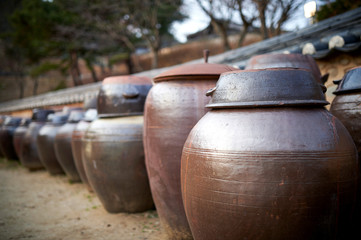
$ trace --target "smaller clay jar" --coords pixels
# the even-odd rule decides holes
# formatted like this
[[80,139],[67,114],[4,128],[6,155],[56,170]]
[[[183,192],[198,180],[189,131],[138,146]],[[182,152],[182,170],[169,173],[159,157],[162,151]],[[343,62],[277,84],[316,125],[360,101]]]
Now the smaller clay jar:
[[0,146],[1,150],[6,158],[9,160],[18,160],[18,157],[15,151],[15,149],[13,143],[14,132],[16,128],[20,125],[21,121],[21,118],[13,117],[7,117],[5,120],[3,125],[0,130]]
[[[6,117],[5,115],[0,115],[0,129],[3,125],[3,123]],[[3,158],[4,156],[3,152],[2,151],[0,147],[0,158]]]
[[19,127],[16,128],[14,132],[13,143],[17,156],[20,158],[21,154],[21,150],[22,142],[29,125],[31,121],[31,119],[25,118],[23,118],[20,123]]
[[144,161],[144,153],[142,137],[143,127],[143,108],[145,99],[148,92],[152,85],[150,79],[145,77],[129,76],[118,76],[104,79],[103,84],[98,95],[98,118],[91,123],[83,138],[82,149],[84,168],[90,184],[106,210],[111,213],[127,212],[130,213],[146,211],[154,207]]
[[277,68],[300,68],[307,69],[311,71],[315,79],[321,84],[324,91],[327,89],[322,85],[327,81],[329,73],[322,76],[319,68],[316,61],[312,57],[308,55],[298,54],[291,54],[273,53],[270,54],[264,54],[258,55],[251,57],[245,68],[246,70],[253,69]]
[[73,110],[70,114],[67,123],[62,126],[58,130],[56,134],[54,143],[55,151],[56,156],[62,168],[71,182],[80,182],[81,180],[78,171],[77,171],[73,157],[71,142],[73,132],[77,124],[84,116],[84,110]]
[[30,170],[36,170],[44,168],[39,157],[37,145],[36,140],[38,134],[40,130],[45,124],[47,120],[48,115],[55,112],[52,110],[34,109],[33,112],[32,120],[24,136],[21,148],[21,152],[20,159],[22,165]]
[[345,75],[343,79],[338,81],[334,81],[335,84],[338,84],[338,87],[334,93],[336,96],[333,101],[330,108],[331,113],[335,115],[345,126],[350,133],[355,143],[358,150],[359,158],[361,158],[361,66],[349,70]]
[[60,165],[55,153],[55,146],[54,148],[55,137],[59,129],[66,123],[69,116],[68,114],[56,113],[58,114],[49,115],[48,122],[41,128],[37,137],[37,143],[39,154],[40,159],[42,163],[48,172],[52,175],[61,174],[65,173]]
[[95,109],[88,109],[85,113],[85,115],[83,119],[77,124],[73,132],[72,137],[71,143],[73,156],[76,168],[78,172],[82,182],[84,183],[89,191],[93,191],[90,185],[84,169],[83,161],[82,156],[82,151],[81,153],[82,147],[83,137],[85,133],[92,121],[94,121],[97,117],[97,110]]

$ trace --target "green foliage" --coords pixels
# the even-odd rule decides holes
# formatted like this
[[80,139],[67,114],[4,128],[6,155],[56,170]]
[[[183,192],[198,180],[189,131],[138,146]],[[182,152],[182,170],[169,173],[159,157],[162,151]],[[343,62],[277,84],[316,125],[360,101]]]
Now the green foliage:
[[66,86],[66,82],[63,80],[59,82],[57,86],[53,89],[53,91],[62,90],[60,89],[64,89],[68,86]]
[[108,62],[110,66],[115,65],[113,64],[119,63],[129,58],[129,54],[127,53],[121,53],[113,55],[109,58],[109,62]]
[[43,63],[37,66],[32,68],[29,73],[30,76],[34,78],[49,72],[53,70],[57,70],[60,69],[61,65],[56,63],[44,62]]
[[336,0],[332,2],[322,5],[316,13],[315,17],[316,21],[321,21],[328,18],[338,15],[361,6],[361,1],[357,0],[356,1],[348,0]]

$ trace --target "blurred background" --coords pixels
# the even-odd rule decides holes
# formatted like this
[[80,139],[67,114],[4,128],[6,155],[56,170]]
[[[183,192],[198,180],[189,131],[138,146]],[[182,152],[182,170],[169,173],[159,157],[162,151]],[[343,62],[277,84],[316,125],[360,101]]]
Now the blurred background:
[[360,1],[338,0],[321,0],[315,1],[293,0],[0,0],[0,102],[32,96],[43,93],[100,81],[105,77],[113,75],[130,74],[152,69],[170,66],[201,58],[202,50],[208,48],[213,55],[244,46],[288,32],[296,31],[322,20],[361,6]]

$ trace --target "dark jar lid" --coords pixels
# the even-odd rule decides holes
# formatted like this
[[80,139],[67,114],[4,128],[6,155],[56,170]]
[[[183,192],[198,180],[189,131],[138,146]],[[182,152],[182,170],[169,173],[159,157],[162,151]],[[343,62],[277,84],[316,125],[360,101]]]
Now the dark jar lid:
[[224,73],[221,75],[216,87],[208,91],[206,95],[212,97],[209,103],[206,107],[213,108],[244,108],[267,107],[298,106],[323,106],[329,104],[325,99],[321,86],[313,77],[312,73],[308,69],[290,68],[276,68],[274,69],[264,69],[242,70]]
[[152,86],[151,79],[147,77],[130,75],[125,75],[123,76],[109,77],[103,80],[103,82],[98,94],[97,105],[98,116],[101,118],[106,117],[113,117],[135,115],[142,115],[144,110],[144,105],[146,97],[148,93]]
[[5,126],[9,126],[16,127],[20,125],[22,118],[18,117],[13,117],[10,116],[6,117],[3,125]]
[[216,64],[208,63],[208,59],[209,51],[205,49],[204,54],[205,63],[195,64],[186,64],[169,70],[162,73],[158,75],[154,78],[154,82],[166,81],[179,80],[179,79],[184,80],[196,80],[194,79],[200,80],[200,79],[204,80],[215,79],[217,80],[222,73],[237,70],[239,69],[227,65],[221,64]]
[[98,113],[97,115],[97,110],[95,109],[91,109],[93,108],[89,109],[85,112],[84,118],[82,120],[86,121],[87,122],[91,122],[97,119]]
[[75,110],[71,111],[67,121],[69,123],[77,123],[83,119],[84,117],[84,112],[85,114],[84,110]]
[[60,125],[64,124],[68,121],[69,115],[70,114],[61,113],[57,113],[53,115],[51,119],[51,124],[54,125]]
[[25,127],[29,126],[30,122],[31,124],[31,119],[29,118],[22,118],[22,119],[19,126],[24,126]]
[[[307,69],[311,71],[314,77],[319,83],[324,84],[328,78],[328,73],[322,76],[319,68],[316,61],[312,57],[308,55],[299,54],[295,53],[293,54],[273,53],[268,54],[264,54],[258,55],[251,57],[246,66],[244,70],[255,69],[278,68],[302,68]],[[324,88],[325,91],[325,87]]]
[[37,122],[45,122],[47,121],[47,117],[50,113],[51,114],[55,112],[53,110],[43,109],[35,109],[33,110],[32,121]]
[[361,66],[358,66],[347,71],[343,78],[344,79],[334,81],[334,83],[338,85],[337,89],[333,92],[335,95],[339,95],[344,94],[356,92],[361,92]]

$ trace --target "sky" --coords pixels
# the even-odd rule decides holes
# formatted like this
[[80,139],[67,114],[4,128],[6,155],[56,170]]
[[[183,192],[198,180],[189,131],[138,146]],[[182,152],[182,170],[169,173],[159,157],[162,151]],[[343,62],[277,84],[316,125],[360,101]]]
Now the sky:
[[[193,33],[203,29],[209,24],[209,19],[206,14],[202,11],[198,5],[195,0],[184,0],[184,5],[182,11],[188,15],[188,19],[187,19],[182,22],[175,22],[172,26],[172,32],[177,40],[182,43],[186,42],[186,38],[187,34]],[[304,18],[303,5],[297,11],[289,22],[285,24],[284,29],[292,31],[298,29],[305,28],[309,23],[309,19]],[[239,18],[235,18],[236,22],[240,22]]]

